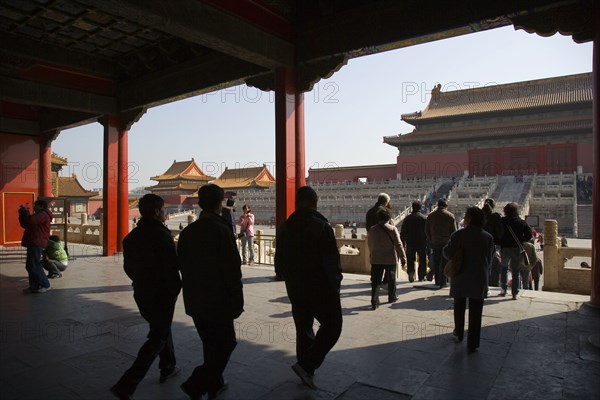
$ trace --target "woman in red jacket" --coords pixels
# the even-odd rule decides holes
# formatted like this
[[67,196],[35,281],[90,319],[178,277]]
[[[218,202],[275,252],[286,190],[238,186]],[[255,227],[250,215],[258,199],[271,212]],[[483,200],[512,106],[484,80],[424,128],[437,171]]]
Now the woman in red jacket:
[[22,291],[27,294],[32,293],[45,293],[51,288],[41,262],[41,256],[43,251],[47,244],[50,233],[50,226],[53,216],[45,200],[37,200],[34,204],[34,213],[30,214],[29,208],[21,206],[19,209],[19,223],[25,230],[22,239],[22,246],[27,248],[26,259],[26,268],[29,278],[29,286]]

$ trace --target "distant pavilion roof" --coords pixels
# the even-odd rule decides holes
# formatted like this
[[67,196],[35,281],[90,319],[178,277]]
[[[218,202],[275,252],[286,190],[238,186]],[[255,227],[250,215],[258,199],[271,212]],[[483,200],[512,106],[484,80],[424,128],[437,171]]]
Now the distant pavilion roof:
[[167,190],[174,191],[172,190],[193,191],[198,191],[199,187],[208,182],[184,183],[174,183],[167,181],[163,181],[158,184],[153,186],[147,187],[144,189],[152,191],[157,190]]
[[528,81],[445,92],[441,92],[441,85],[437,85],[432,91],[432,96],[428,105],[423,111],[401,115],[402,120],[413,125],[417,125],[422,121],[440,118],[504,111],[510,111],[532,109],[542,107],[562,105],[592,101],[592,73],[587,73]]
[[246,168],[232,169],[226,168],[219,178],[212,182],[224,189],[231,189],[236,188],[240,189],[245,188],[266,188],[275,185],[275,179],[264,164],[263,166]]
[[175,160],[168,170],[161,175],[150,178],[152,180],[158,181],[179,180],[187,180],[192,181],[207,182],[216,178],[207,175],[198,167],[193,158],[188,161],[181,161],[179,162]]
[[85,190],[78,180],[76,175],[74,174],[70,177],[58,177],[58,197],[86,197],[90,198],[98,195],[98,192],[91,191]]
[[68,164],[68,162],[67,158],[58,156],[56,153],[52,152],[51,155],[51,164],[60,165],[58,166],[63,166]]

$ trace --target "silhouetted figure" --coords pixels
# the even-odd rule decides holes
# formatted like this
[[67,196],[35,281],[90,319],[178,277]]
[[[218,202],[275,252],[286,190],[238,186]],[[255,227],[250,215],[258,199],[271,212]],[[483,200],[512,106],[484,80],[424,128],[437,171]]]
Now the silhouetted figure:
[[186,313],[191,316],[202,343],[204,363],[195,368],[188,380],[181,385],[182,390],[193,399],[199,398],[207,392],[210,399],[228,387],[222,376],[231,355],[237,344],[234,326],[234,319],[238,318],[243,311],[244,301],[242,288],[241,261],[235,238],[232,234],[230,225],[221,215],[221,206],[225,191],[217,185],[209,184],[201,187],[198,192],[198,202],[202,210],[197,220],[189,225],[181,232],[178,244],[179,266],[182,274],[183,294]]
[[[313,379],[315,370],[319,368],[329,351],[336,343],[341,333],[342,325],[342,316],[340,300],[340,284],[342,279],[340,258],[334,233],[327,219],[317,211],[318,196],[311,187],[305,186],[298,189],[296,193],[296,210],[282,225],[277,234],[276,240],[275,267],[276,273],[284,278],[288,295],[292,305],[292,313],[296,328],[296,349],[298,362],[291,367],[307,387],[316,388]],[[314,318],[321,326],[315,336],[313,329]]]
[[170,230],[164,225],[165,219],[164,199],[154,194],[146,194],[140,200],[138,206],[141,216],[136,229],[132,230],[123,240],[124,271],[132,281],[134,299],[142,316],[149,324],[148,340],[141,347],[133,364],[110,390],[118,399],[129,399],[157,357],[159,357],[160,383],[178,374],[180,370],[176,365],[176,360],[172,338],[171,327],[175,306],[181,287],[181,279],[178,271],[176,249]]
[[480,344],[482,313],[483,305],[488,286],[487,282],[489,269],[492,261],[493,254],[495,250],[492,236],[483,229],[484,215],[481,209],[474,207],[468,207],[464,219],[465,228],[453,233],[448,244],[443,249],[444,258],[451,259],[457,251],[463,251],[462,267],[459,273],[450,280],[450,296],[454,298],[454,316],[455,328],[454,333],[459,341],[463,341],[466,303],[467,298],[469,303],[469,317],[467,347],[470,352],[476,351]]
[[456,223],[454,215],[447,211],[448,202],[444,199],[438,199],[437,208],[427,216],[426,221],[425,229],[427,240],[431,250],[430,267],[435,278],[435,283],[440,288],[446,287],[447,283],[446,277],[442,274],[446,262],[442,254],[443,248],[448,242],[452,233],[456,232]]
[[426,218],[421,212],[421,203],[417,201],[412,203],[412,213],[406,217],[402,223],[400,234],[402,241],[405,246],[407,261],[407,270],[410,282],[415,281],[415,263],[418,255],[419,262],[418,267],[418,281],[424,281],[426,276],[427,261],[426,254],[427,240],[425,232]]

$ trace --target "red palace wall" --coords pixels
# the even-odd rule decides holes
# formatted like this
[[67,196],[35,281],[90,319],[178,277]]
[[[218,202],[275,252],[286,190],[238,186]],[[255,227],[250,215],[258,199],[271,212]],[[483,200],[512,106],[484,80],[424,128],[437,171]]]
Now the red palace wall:
[[348,181],[357,182],[359,178],[366,178],[370,182],[375,181],[396,180],[396,165],[381,165],[383,166],[372,168],[360,168],[362,167],[338,169],[309,171],[308,182],[341,182]]
[[448,153],[432,154],[406,155],[400,154],[397,158],[397,172],[402,179],[420,177],[458,177],[463,176],[464,171],[469,169],[469,164],[468,155],[466,151]]
[[577,151],[577,165],[584,167],[582,172],[587,173],[591,173],[593,170],[593,146],[589,143],[578,143],[576,151]]
[[100,218],[100,214],[102,213],[103,204],[103,200],[101,199],[96,199],[92,200],[89,200],[87,205],[88,209],[88,217],[94,214],[97,219]]
[[0,201],[0,245],[7,244],[19,244],[22,236],[23,230],[18,223],[18,215],[17,211],[20,204],[30,203],[30,207],[33,208],[33,202],[37,198],[39,186],[38,161],[40,154],[39,145],[33,137],[0,133],[0,188],[1,192]]
[[459,152],[435,154],[401,155],[397,156],[397,172],[402,178],[425,177],[455,177],[462,176],[464,171],[477,176],[502,174],[506,175],[518,173],[524,174],[573,173],[580,164],[583,168],[583,172],[591,172],[593,163],[592,149],[589,144],[561,144],[555,145],[500,148],[490,148]]

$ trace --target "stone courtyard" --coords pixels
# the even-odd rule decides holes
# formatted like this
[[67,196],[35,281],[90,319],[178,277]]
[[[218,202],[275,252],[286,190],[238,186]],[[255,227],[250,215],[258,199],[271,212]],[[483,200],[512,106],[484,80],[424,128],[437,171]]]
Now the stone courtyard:
[[[600,399],[600,350],[587,339],[600,331],[600,316],[584,304],[589,296],[527,291],[516,301],[498,296],[495,288],[484,306],[482,342],[479,352],[468,354],[465,343],[455,343],[452,333],[453,325],[452,302],[447,289],[433,291],[430,285],[398,282],[398,303],[384,304],[376,311],[370,311],[368,276],[346,274],[342,283],[343,329],[341,338],[317,373],[315,381],[320,390],[313,391],[302,385],[290,367],[295,361],[295,332],[284,284],[274,280],[272,266],[243,267],[245,311],[236,322],[238,344],[226,372],[229,388],[220,398],[227,399],[593,399]],[[75,257],[62,278],[51,281],[52,290],[45,294],[22,295],[21,289],[27,285],[23,248],[0,248],[0,399],[111,399],[109,388],[132,362],[147,333],[147,326],[136,310],[129,279],[123,274],[121,257],[99,257],[100,247],[75,245],[72,252]],[[173,327],[174,339],[181,375],[164,384],[158,385],[158,367],[153,367],[134,395],[136,399],[187,399],[178,387],[202,360],[201,343],[179,297]]]

